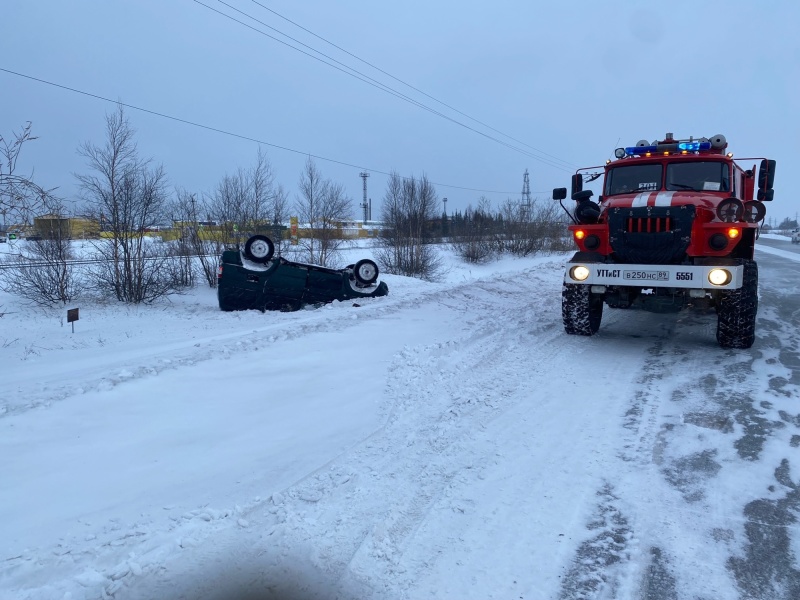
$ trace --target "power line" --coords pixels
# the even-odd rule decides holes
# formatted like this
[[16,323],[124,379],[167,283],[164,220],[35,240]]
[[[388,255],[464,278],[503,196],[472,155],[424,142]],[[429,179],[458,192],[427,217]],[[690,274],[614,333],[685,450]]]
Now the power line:
[[398,98],[425,110],[509,148],[555,168],[570,172],[571,170],[491,136],[458,121],[422,103],[343,63],[297,40],[221,0],[216,1],[264,26],[269,28],[299,44],[341,66],[337,66],[309,53],[237,19],[198,0],[192,0],[197,4],[252,30],[333,68]]
[[576,167],[578,166],[541,150],[509,135],[487,124],[428,94],[422,90],[362,58],[306,28],[256,0],[250,0],[255,4],[311,35],[396,81],[429,98],[455,112],[483,126],[539,153],[554,159],[568,166]]
[[[92,93],[0,67],[0,71],[16,76],[61,89],[149,114],[213,132],[248,141],[308,157],[356,169],[370,171],[391,177],[392,173],[321,156],[283,146],[248,136],[206,125],[116,100]],[[514,194],[514,192],[481,189],[431,182],[432,185],[461,190],[497,194]],[[411,178],[401,176],[405,181]],[[535,193],[547,193],[543,191]]]
[[192,1],[232,21],[320,62],[363,82],[442,118],[513,150],[560,170],[571,172],[571,169],[517,147],[478,130],[424,104],[343,63],[299,41],[222,0],[216,0],[221,4],[272,30],[322,56],[336,64],[327,61],[274,36],[219,10],[212,7],[199,0]]

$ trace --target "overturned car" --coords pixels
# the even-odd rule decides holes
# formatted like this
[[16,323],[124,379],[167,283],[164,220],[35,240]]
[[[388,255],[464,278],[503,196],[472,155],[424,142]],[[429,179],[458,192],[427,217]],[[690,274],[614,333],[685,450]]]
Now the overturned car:
[[315,265],[289,261],[282,257],[274,257],[274,244],[267,236],[253,235],[247,241],[243,250],[224,250],[218,272],[218,298],[220,309],[226,311],[255,309],[260,310],[296,310],[306,305],[317,305],[331,302],[383,296],[388,295],[388,286],[383,282],[378,283],[379,270],[375,262],[365,258],[343,269],[333,269]]

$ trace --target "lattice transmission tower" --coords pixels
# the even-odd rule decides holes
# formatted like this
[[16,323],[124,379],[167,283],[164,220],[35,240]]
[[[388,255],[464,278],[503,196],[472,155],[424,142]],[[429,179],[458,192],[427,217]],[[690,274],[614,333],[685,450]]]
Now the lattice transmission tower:
[[370,214],[369,205],[367,195],[367,178],[371,175],[367,172],[361,172],[360,176],[363,180],[363,200],[361,205],[360,205],[363,210],[364,218],[364,224],[369,220]]
[[524,211],[526,215],[530,215],[531,205],[531,193],[530,188],[529,173],[527,168],[524,173],[524,176],[522,192],[522,200],[521,204]]

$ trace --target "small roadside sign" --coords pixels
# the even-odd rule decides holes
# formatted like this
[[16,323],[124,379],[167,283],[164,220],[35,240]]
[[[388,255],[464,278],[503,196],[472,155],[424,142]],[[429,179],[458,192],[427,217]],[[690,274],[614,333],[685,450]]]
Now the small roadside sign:
[[74,322],[79,320],[79,311],[78,307],[73,309],[67,309],[67,322],[72,324],[72,333],[74,333]]

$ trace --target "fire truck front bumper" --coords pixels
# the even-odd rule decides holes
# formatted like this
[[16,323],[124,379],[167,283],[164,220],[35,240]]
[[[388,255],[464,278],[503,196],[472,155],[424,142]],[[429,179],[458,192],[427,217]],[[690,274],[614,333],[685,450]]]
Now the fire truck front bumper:
[[742,287],[744,266],[740,265],[663,265],[641,264],[617,264],[582,262],[572,262],[567,265],[564,282],[571,284],[583,284],[595,286],[618,287],[622,286],[644,288],[679,288],[711,290],[737,289]]

